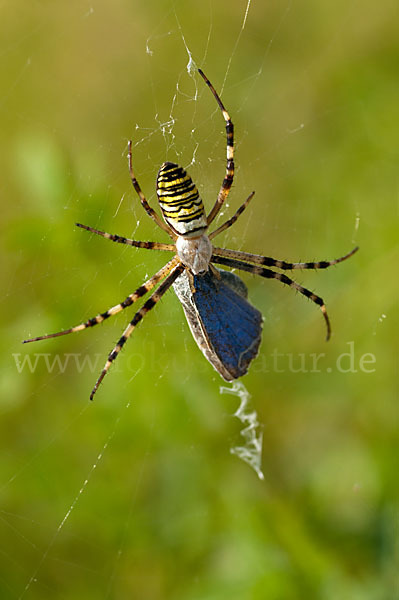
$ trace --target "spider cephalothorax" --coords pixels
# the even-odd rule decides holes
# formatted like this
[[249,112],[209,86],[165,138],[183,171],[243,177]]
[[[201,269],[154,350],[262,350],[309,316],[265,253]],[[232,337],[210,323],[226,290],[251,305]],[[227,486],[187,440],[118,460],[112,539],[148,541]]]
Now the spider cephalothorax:
[[108,233],[77,223],[82,228],[112,241],[140,248],[173,252],[175,256],[162,268],[122,302],[79,325],[63,331],[26,340],[31,342],[76,332],[95,325],[125,309],[158,285],[158,287],[135,314],[112,351],[90,395],[91,400],[106,373],[137,325],[172,285],[182,305],[195,340],[206,358],[225,380],[230,381],[244,375],[258,351],[261,339],[262,323],[261,313],[247,301],[246,286],[236,274],[216,269],[213,263],[249,272],[270,279],[275,279],[296,290],[319,306],[326,322],[328,340],[331,329],[324,302],[321,298],[280,272],[266,267],[282,270],[326,268],[347,259],[355,253],[357,248],[341,258],[330,261],[292,263],[264,256],[212,246],[211,240],[234,224],[253,198],[253,191],[232,217],[208,235],[208,229],[228,196],[234,177],[234,127],[229,115],[214,88],[200,68],[199,73],[211,91],[218,104],[226,124],[227,146],[226,171],[218,196],[211,211],[207,215],[195,184],[183,168],[171,162],[165,162],[159,170],[157,180],[157,194],[164,221],[158,215],[149,205],[134,174],[132,163],[131,141],[129,143],[128,160],[132,183],[146,212],[171,239],[173,243],[143,242]]

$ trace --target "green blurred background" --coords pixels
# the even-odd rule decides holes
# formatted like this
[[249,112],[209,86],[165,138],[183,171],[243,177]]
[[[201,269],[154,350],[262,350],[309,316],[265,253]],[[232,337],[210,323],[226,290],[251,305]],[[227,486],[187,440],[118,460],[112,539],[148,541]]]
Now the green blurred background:
[[[395,400],[395,248],[398,153],[398,85],[397,2],[276,1],[204,2],[75,0],[60,2],[5,0],[0,7],[0,129],[2,285],[0,488],[0,599],[146,599],[390,600],[395,597],[397,490],[398,409]],[[209,91],[197,75],[186,70],[191,56],[194,66],[201,66],[220,93],[236,124],[236,180],[223,215],[230,215],[254,188],[255,200],[237,224],[218,239],[218,244],[290,260],[331,259],[359,244],[362,250],[347,263],[323,272],[295,274],[296,279],[320,294],[326,301],[333,327],[333,339],[326,345],[322,315],[309,301],[278,284],[243,274],[253,302],[266,316],[261,352],[244,381],[263,428],[263,483],[251,468],[229,452],[240,442],[241,425],[233,417],[239,398],[219,393],[222,381],[197,350],[174,292],[170,292],[135,332],[91,404],[87,399],[101,367],[134,310],[83,333],[22,347],[20,340],[74,325],[121,301],[167,260],[167,255],[119,246],[75,228],[76,221],[136,239],[166,241],[165,236],[144,214],[130,185],[126,156],[128,138],[134,139],[134,164],[142,186],[153,206],[156,171],[165,159],[187,166],[209,208],[213,204],[225,170],[224,122]],[[65,369],[45,367],[49,360],[72,355]],[[97,367],[77,369],[75,358],[97,361]],[[318,369],[312,369],[312,354],[322,354]]]

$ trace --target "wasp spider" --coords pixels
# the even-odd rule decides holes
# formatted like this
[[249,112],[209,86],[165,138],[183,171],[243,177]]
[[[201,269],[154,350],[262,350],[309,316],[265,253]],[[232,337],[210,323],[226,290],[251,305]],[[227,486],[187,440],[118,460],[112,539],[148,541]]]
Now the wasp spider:
[[171,239],[173,243],[143,242],[104,232],[80,223],[75,224],[81,228],[115,242],[145,249],[173,252],[175,256],[154,275],[120,303],[81,324],[60,332],[29,339],[23,343],[51,338],[76,332],[96,325],[131,305],[158,286],[134,316],[111,352],[90,396],[91,400],[113,362],[138,324],[172,285],[181,302],[194,338],[204,355],[225,380],[229,381],[246,374],[249,365],[257,353],[261,339],[262,319],[261,313],[248,302],[246,286],[236,274],[214,268],[214,264],[241,270],[269,279],[274,279],[296,290],[320,307],[325,320],[328,340],[331,330],[324,300],[272,267],[282,271],[298,269],[323,269],[346,260],[356,252],[357,248],[341,258],[329,261],[294,263],[263,256],[213,246],[211,240],[234,224],[255,195],[253,191],[233,216],[209,234],[209,228],[226,200],[233,182],[234,172],[234,128],[230,117],[215,89],[203,72],[199,70],[201,76],[211,91],[221,111],[226,124],[227,140],[227,162],[225,174],[216,202],[207,216],[195,184],[183,168],[171,162],[165,162],[160,168],[157,178],[157,195],[164,222],[149,205],[135,176],[132,164],[132,142],[128,146],[128,161],[131,181],[145,211]]

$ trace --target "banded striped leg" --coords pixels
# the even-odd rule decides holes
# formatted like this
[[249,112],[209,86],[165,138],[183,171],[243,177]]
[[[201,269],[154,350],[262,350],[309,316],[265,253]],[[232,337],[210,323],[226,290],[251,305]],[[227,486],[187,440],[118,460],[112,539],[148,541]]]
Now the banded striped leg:
[[227,156],[226,173],[216,201],[212,209],[207,218],[208,227],[220,210],[228,195],[232,185],[234,176],[234,127],[230,117],[215,89],[201,69],[198,69],[198,71],[211,91],[216,100],[223,115],[223,117],[226,123],[227,145]]
[[329,340],[331,333],[331,327],[324,302],[321,297],[317,296],[307,289],[303,287],[285,275],[260,266],[247,264],[240,261],[213,255],[211,259],[212,263],[221,264],[232,268],[236,268],[242,270],[271,279],[275,279],[295,289],[302,294],[307,297],[320,307],[321,310],[326,323],[327,331],[326,339]]
[[344,256],[330,261],[324,261],[300,263],[292,263],[275,259],[270,257],[262,256],[239,251],[215,247],[213,249],[213,255],[223,257],[235,259],[250,262],[261,265],[278,268],[283,270],[306,269],[323,269],[342,262],[346,260],[356,253],[359,248],[355,247],[351,252]]
[[182,272],[185,268],[183,264],[178,264],[174,269],[144,304],[136,313],[114,348],[109,355],[106,363],[90,395],[90,400],[92,400],[98,388],[109,369],[112,363],[117,357],[122,348],[134,330],[137,325],[149,311],[153,308]]
[[98,324],[110,317],[118,313],[138,300],[154,287],[163,279],[179,264],[180,260],[176,257],[175,257],[170,261],[152,277],[138,288],[135,292],[131,294],[122,302],[79,325],[73,327],[66,330],[25,340],[22,343],[28,343],[56,337],[80,331]]
[[218,228],[209,234],[209,239],[212,239],[230,227],[236,222],[240,215],[241,215],[252,199],[255,193],[254,190],[248,197],[245,201],[239,208],[234,215]]
[[132,143],[131,139],[128,143],[128,162],[130,175],[133,186],[140,199],[141,203],[143,207],[147,213],[155,222],[160,228],[167,232],[172,239],[176,239],[176,236],[168,225],[163,222],[158,215],[149,205],[134,174],[132,162]]
[[119,243],[133,246],[133,247],[149,249],[171,251],[176,251],[175,244],[166,244],[155,242],[149,242],[137,241],[114,234],[110,234],[82,224],[76,222],[76,226],[77,226],[92,233],[96,234],[112,241]]

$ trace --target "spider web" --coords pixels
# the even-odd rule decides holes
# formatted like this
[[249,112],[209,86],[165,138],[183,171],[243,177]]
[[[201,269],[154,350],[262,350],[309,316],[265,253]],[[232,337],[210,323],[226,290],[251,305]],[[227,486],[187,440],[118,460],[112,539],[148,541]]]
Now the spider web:
[[[159,13],[147,30],[137,60],[147,65],[149,88],[140,92],[144,96],[151,91],[154,110],[152,124],[140,122],[140,116],[135,114],[131,124],[135,170],[144,181],[154,176],[154,166],[166,159],[175,160],[190,169],[203,197],[214,198],[217,190],[207,176],[209,170],[220,172],[220,183],[224,173],[225,139],[221,132],[224,126],[219,110],[196,74],[197,67],[201,66],[213,82],[236,123],[253,97],[262,78],[266,62],[292,8],[291,0],[287,1],[277,15],[272,32],[263,43],[245,81],[234,79],[233,71],[239,56],[249,42],[245,34],[257,0],[245,0],[231,22],[231,42],[218,66],[224,77],[218,83],[213,77],[214,43],[220,23],[216,3],[210,1],[208,14],[203,18],[207,24],[202,37],[202,53],[193,50],[194,32],[190,28],[182,7],[172,2],[166,15]],[[145,323],[142,329],[143,351],[129,349],[132,370],[124,389],[129,396],[113,414],[117,416],[110,420],[102,441],[97,440],[97,452],[74,489],[70,503],[57,524],[50,525],[47,545],[37,551],[38,559],[28,566],[22,578],[24,584],[9,586],[9,597],[22,598],[35,597],[35,589],[52,557],[57,540],[82,502],[131,408],[132,402],[130,396],[135,380],[149,365],[143,357],[149,346],[152,351],[151,333],[144,330]],[[137,272],[144,279],[152,275],[159,266],[160,258],[136,252],[132,266],[131,249],[121,246],[111,251],[105,266],[109,272],[118,271],[121,260],[126,268],[124,275],[99,306],[93,290],[103,274],[104,264],[99,265],[97,271],[88,275],[78,266],[65,265],[64,275],[79,292],[74,298],[84,297],[88,308],[81,321],[124,298],[127,282],[138,281]],[[120,168],[116,163],[113,171],[105,174],[103,183],[110,180],[108,191],[89,208],[85,207],[85,199],[76,197],[73,189],[65,202],[65,210],[75,219],[99,228],[105,215],[111,225],[110,233],[117,233],[121,222],[132,217],[131,196],[123,194],[117,206],[109,207],[112,196],[112,179],[118,177]],[[241,382],[230,387],[220,387],[220,393],[238,396],[240,406],[232,412],[243,425],[241,433],[244,442],[231,446],[230,451],[252,467],[260,479],[264,478],[261,465],[262,435],[256,410],[248,407],[249,393]],[[306,127],[306,123],[295,124],[278,137],[279,143],[262,156],[245,158],[254,122],[242,125],[240,136],[236,135],[237,176],[239,181],[233,191],[235,204],[229,199],[217,219],[219,225],[252,187],[249,174],[280,148],[287,137],[299,134]],[[74,406],[68,416],[66,426],[60,423],[22,466],[12,473],[1,489],[5,490],[18,479],[26,477],[34,464],[40,463],[41,456],[66,438],[66,433],[93,413],[91,406],[82,408]],[[161,305],[152,316],[151,328],[159,330],[165,352],[169,346],[170,326],[176,329],[176,336],[183,336],[185,344],[192,343],[180,313],[171,314]],[[170,40],[180,43],[181,51],[169,71],[177,74],[170,87],[169,104],[160,106],[161,93],[157,87],[158,74],[162,67],[162,51]],[[11,294],[31,294],[43,278],[47,280],[53,276],[53,264],[51,258],[43,265],[39,251],[37,262],[33,261],[28,279],[21,283],[10,280],[4,294],[6,298]],[[131,503],[109,578],[109,584],[102,597],[111,599],[119,565],[125,550],[125,541],[134,513],[134,498],[139,480],[147,466],[143,458],[142,469],[131,489]],[[103,361],[103,354],[96,352],[98,343],[110,338],[101,328],[97,328],[81,344],[84,354],[94,356],[90,365],[94,378]],[[246,240],[254,223],[254,209],[250,208],[237,233],[230,231],[227,246],[246,250]],[[47,349],[37,352],[47,364],[48,374],[46,385],[56,389],[66,368],[65,358],[55,364]],[[258,223],[259,230],[277,233],[272,240],[270,254],[280,254],[276,241],[284,220],[283,207],[274,211],[275,224],[268,224],[263,212]],[[139,206],[135,206],[133,225],[128,233],[133,239],[148,239],[140,233],[146,219]],[[49,204],[44,208],[51,214],[42,241],[43,247],[59,233],[56,222],[56,214]],[[170,369],[168,358],[151,365],[156,373],[158,393],[162,392],[162,381]],[[30,57],[21,68],[7,91],[10,95],[33,66]],[[82,29],[98,8],[94,6],[86,9],[79,17]],[[16,352],[16,370],[35,364],[24,362],[23,355]],[[234,112],[229,101],[237,88],[240,94]],[[117,378],[122,368],[116,363],[107,377]],[[91,176],[81,174],[87,189],[94,183]],[[57,156],[49,157],[49,162],[59,175]],[[122,327],[126,317],[115,317],[115,330]],[[31,34],[49,33],[48,25],[44,24]],[[126,147],[120,153],[113,146],[109,151],[125,159]],[[312,248],[311,235],[303,247],[304,252]],[[154,195],[146,192],[150,204],[154,207]],[[21,119],[30,119],[29,114],[21,112]],[[38,331],[49,329],[43,321]],[[214,381],[215,397],[218,383],[216,375]],[[77,19],[73,12],[70,17],[71,23]],[[183,381],[189,386],[189,378],[183,376]],[[4,104],[8,98],[5,93],[1,99]],[[87,244],[94,244],[95,240],[87,238]],[[273,316],[273,309],[268,309],[268,317]],[[85,368],[76,362],[77,370]],[[118,361],[127,360],[126,353]],[[257,240],[260,245],[263,235]]]

